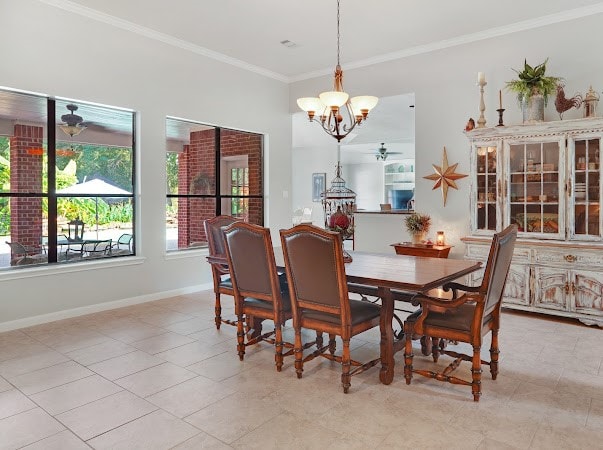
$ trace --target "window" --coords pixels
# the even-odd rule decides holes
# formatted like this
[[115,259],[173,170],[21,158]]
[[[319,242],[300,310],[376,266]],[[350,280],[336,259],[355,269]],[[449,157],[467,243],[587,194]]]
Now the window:
[[[133,254],[134,194],[134,113],[126,110],[5,90],[0,90],[0,268],[38,264],[75,262]],[[127,245],[123,244],[131,236]]]
[[204,220],[221,214],[234,216],[251,223],[263,225],[263,136],[259,134],[210,126],[190,121],[167,117],[166,122],[167,152],[166,160],[167,182],[166,229],[166,250],[178,250],[190,248],[205,247],[207,243],[203,227]]

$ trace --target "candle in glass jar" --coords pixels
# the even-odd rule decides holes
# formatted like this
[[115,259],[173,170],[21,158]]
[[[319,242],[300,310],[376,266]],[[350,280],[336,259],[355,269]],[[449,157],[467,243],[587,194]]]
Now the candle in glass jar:
[[485,83],[485,73],[483,72],[478,72],[477,79],[478,84],[482,84]]
[[444,231],[437,231],[436,241],[436,245],[441,246],[445,245],[445,238]]

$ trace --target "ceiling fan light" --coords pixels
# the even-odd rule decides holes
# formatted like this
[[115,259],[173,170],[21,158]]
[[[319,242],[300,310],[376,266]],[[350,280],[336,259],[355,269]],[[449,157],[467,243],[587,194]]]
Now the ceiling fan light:
[[334,108],[338,108],[345,104],[348,100],[349,94],[339,91],[327,91],[320,94],[319,97],[321,102],[332,109]]
[[70,125],[60,125],[59,127],[63,132],[71,137],[79,135],[82,131],[86,129],[86,126]]

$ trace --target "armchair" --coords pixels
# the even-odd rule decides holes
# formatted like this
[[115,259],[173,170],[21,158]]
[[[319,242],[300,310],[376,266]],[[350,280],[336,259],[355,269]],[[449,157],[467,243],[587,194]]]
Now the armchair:
[[[493,381],[497,379],[499,350],[498,335],[500,324],[500,311],[502,298],[517,235],[517,225],[511,225],[501,232],[494,235],[481,285],[476,287],[465,286],[457,283],[449,283],[443,286],[445,290],[453,290],[454,297],[450,300],[420,296],[415,297],[421,304],[422,309],[410,315],[404,323],[405,339],[405,361],[404,372],[406,384],[411,384],[413,373],[451,383],[471,386],[474,401],[479,401],[481,394],[481,364],[489,365]],[[442,373],[426,370],[414,370],[412,365],[413,361],[412,340],[413,335],[423,336],[423,339],[432,339],[432,353],[434,362],[437,362],[440,354],[445,354],[456,358]],[[440,346],[440,339],[444,339],[471,344],[473,348],[472,356],[445,349]],[[472,362],[472,382],[451,375],[463,360]],[[490,352],[490,361],[482,361],[480,353],[483,338],[488,332],[492,333]]]

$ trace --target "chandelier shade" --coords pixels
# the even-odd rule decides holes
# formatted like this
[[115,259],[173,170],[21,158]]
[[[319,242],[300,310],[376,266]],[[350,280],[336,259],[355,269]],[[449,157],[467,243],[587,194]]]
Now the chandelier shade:
[[331,91],[320,93],[319,97],[320,101],[327,107],[332,108],[338,108],[345,104],[348,100],[349,96],[346,92]]
[[343,90],[343,71],[340,65],[340,0],[337,0],[337,63],[334,76],[333,90],[320,93],[318,98],[314,97],[305,97],[297,99],[298,106],[308,114],[308,119],[320,124],[325,132],[335,138],[339,142],[349,134],[356,126],[361,124],[367,117],[369,113],[378,103],[378,98],[374,96],[357,96],[350,99],[349,94]]

